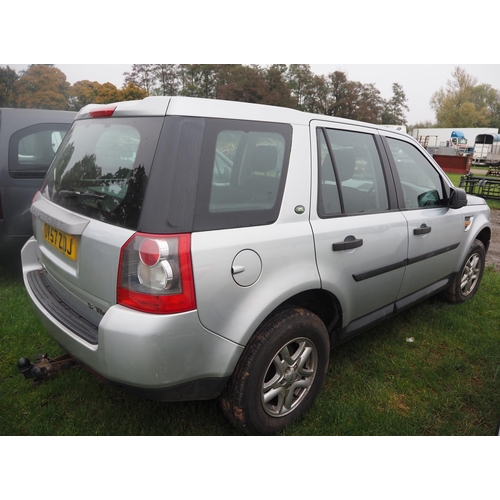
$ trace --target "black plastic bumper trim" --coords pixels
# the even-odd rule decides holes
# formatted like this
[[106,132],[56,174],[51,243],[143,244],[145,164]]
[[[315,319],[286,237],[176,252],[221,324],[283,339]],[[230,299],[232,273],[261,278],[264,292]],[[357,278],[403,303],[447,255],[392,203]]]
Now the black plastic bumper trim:
[[84,318],[73,310],[58,297],[49,284],[44,271],[33,271],[27,274],[27,280],[34,294],[43,307],[57,320],[74,333],[92,345],[98,345],[98,327]]
[[112,381],[104,378],[103,380],[113,386],[131,394],[151,400],[170,402],[192,401],[199,400],[209,400],[217,398],[220,395],[230,377],[223,378],[212,378],[200,379],[171,387],[155,389],[150,389],[127,385]]

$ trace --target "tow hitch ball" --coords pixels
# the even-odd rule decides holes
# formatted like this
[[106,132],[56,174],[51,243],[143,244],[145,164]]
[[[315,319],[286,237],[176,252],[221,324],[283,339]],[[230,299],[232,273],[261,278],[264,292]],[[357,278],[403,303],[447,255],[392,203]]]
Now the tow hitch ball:
[[54,358],[49,358],[46,353],[42,354],[37,354],[33,363],[27,358],[23,357],[18,360],[17,365],[25,379],[33,378],[33,385],[39,385],[43,381],[64,370],[79,366],[79,363],[67,354]]

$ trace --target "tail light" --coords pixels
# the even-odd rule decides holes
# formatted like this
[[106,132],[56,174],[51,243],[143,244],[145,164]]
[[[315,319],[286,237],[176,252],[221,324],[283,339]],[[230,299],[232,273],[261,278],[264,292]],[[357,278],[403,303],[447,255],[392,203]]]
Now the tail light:
[[129,239],[121,249],[117,291],[117,303],[144,312],[163,314],[180,313],[195,309],[196,305],[191,257],[191,234],[171,235],[160,235],[137,233]]

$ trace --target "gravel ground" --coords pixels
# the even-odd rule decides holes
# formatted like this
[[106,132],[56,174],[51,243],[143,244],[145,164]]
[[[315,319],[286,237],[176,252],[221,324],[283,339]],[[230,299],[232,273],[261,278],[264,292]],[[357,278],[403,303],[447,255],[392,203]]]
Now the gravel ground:
[[489,248],[486,258],[486,263],[495,265],[496,269],[500,271],[500,210],[491,210],[492,237]]

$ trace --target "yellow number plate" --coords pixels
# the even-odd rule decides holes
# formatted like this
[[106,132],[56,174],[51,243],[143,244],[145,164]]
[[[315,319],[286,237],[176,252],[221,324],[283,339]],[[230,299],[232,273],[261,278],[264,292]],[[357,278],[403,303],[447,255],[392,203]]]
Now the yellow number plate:
[[69,235],[45,223],[44,224],[44,239],[63,254],[71,260],[76,261],[77,253],[77,241],[75,236]]

